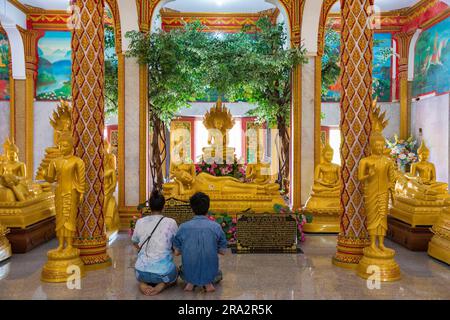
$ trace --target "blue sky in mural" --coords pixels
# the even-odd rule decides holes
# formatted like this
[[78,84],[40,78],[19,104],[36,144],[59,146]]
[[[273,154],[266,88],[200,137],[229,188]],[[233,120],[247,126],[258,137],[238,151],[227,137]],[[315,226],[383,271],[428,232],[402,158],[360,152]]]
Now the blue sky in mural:
[[47,31],[44,36],[39,40],[38,47],[39,62],[38,66],[37,95],[37,100],[51,100],[70,99],[71,95],[71,33],[67,31]]
[[440,94],[450,91],[450,83],[449,79],[450,69],[450,17],[422,32],[416,45],[415,54],[414,80],[413,85],[413,96],[418,96],[434,92]]
[[[376,33],[374,36],[374,54],[373,63],[374,95],[378,96],[378,101],[384,102],[391,101],[392,68],[392,58],[385,58],[384,53],[392,47],[392,37],[390,33]],[[322,96],[322,102],[340,102],[340,84],[338,82],[327,89],[329,89],[326,95]],[[331,46],[338,50],[332,50],[338,55],[339,53],[340,42],[333,43],[329,43],[326,41],[325,46]],[[329,39],[325,37],[326,40]]]

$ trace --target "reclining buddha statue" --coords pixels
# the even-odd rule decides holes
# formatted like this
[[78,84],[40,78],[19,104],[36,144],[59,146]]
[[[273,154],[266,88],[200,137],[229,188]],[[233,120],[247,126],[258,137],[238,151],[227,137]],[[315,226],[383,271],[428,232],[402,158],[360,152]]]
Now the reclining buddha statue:
[[323,232],[335,233],[339,232],[340,195],[340,166],[332,163],[333,155],[334,151],[328,143],[322,148],[322,162],[316,167],[314,175],[314,182],[310,196],[304,208],[305,212],[313,215],[313,221],[304,225],[304,231],[309,232],[314,232],[325,233]]
[[450,197],[448,193],[446,183],[436,181],[436,170],[434,164],[428,161],[430,151],[422,140],[421,146],[418,148],[419,162],[412,164],[411,168],[409,173],[405,174],[398,173],[398,178],[395,187],[395,191],[394,200],[391,209],[391,215],[395,218],[400,220],[413,226],[420,225],[433,225],[436,221],[444,205],[444,201]]

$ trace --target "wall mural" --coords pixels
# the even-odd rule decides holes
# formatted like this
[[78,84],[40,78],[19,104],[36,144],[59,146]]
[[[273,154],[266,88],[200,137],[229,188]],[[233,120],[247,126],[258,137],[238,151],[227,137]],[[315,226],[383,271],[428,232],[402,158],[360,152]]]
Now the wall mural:
[[415,52],[413,94],[414,97],[434,92],[437,94],[445,93],[450,91],[450,83],[448,79],[450,72],[450,17],[422,32],[416,45]]
[[43,100],[56,101],[62,99],[67,100],[71,100],[71,32],[67,31],[46,31],[44,36],[38,41],[38,52],[39,60],[38,67],[37,90],[37,100]]
[[[392,67],[392,35],[389,33],[376,33],[374,36],[374,47],[373,70],[373,83],[374,97],[377,96],[379,102],[387,102],[391,101]],[[340,45],[340,34],[334,31],[332,35],[327,33],[332,32],[327,29],[325,36],[325,44],[326,48],[325,53],[322,58],[322,63],[325,67],[328,61],[334,61],[339,65]],[[334,83],[326,88],[322,88],[322,102],[340,102],[340,88],[339,77]],[[321,72],[329,72],[324,70]],[[323,73],[321,77],[325,77]]]
[[9,43],[6,34],[0,33],[0,100],[10,100],[10,92],[9,88],[10,80],[9,66],[10,62],[9,47]]

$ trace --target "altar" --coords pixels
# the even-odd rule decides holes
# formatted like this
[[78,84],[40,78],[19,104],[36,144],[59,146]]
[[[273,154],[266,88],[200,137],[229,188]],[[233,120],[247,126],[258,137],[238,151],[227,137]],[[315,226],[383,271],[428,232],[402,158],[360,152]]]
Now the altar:
[[[251,210],[256,213],[269,213],[274,212],[274,205],[284,205],[285,201],[280,192],[280,185],[274,181],[275,174],[271,174],[271,167],[269,162],[265,161],[262,146],[258,146],[256,160],[249,163],[238,163],[234,148],[228,146],[229,141],[228,132],[234,125],[234,120],[229,110],[219,98],[215,105],[204,115],[203,124],[208,130],[208,146],[203,149],[203,154],[201,158],[201,164],[196,164],[186,152],[188,148],[182,136],[177,140],[173,142],[174,146],[170,162],[170,181],[163,185],[163,193],[168,197],[175,198],[182,201],[187,201],[196,192],[206,193],[210,198],[211,202],[210,211],[220,213],[233,213]],[[242,170],[238,173],[237,167]],[[206,166],[208,170],[203,171]]]

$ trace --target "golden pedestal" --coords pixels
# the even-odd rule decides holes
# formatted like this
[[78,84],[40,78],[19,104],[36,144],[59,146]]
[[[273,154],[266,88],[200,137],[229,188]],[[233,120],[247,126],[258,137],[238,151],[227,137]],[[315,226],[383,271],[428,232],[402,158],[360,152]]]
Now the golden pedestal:
[[[306,223],[303,227],[303,231],[309,233],[340,233],[340,221],[339,217],[340,213],[340,203],[339,198],[323,197],[319,197],[312,195],[308,200],[304,208],[304,213],[312,215],[312,219],[311,223]],[[325,207],[324,204],[328,204]]]
[[444,200],[424,201],[417,200],[397,195],[394,202],[390,209],[390,216],[391,216],[412,226],[412,227],[421,226],[430,226],[434,225],[438,218],[442,210],[445,205]]
[[[216,213],[238,213],[249,209],[256,213],[274,213],[274,205],[278,204],[285,205],[285,201],[281,195],[264,195],[242,194],[232,194],[226,195],[218,193],[217,194],[212,191],[207,193],[210,198],[210,211]],[[175,199],[188,202],[191,196],[192,195],[177,195]]]
[[[394,259],[395,251],[391,249],[387,249],[381,253],[374,251],[371,247],[367,247],[363,249],[363,257],[360,261],[357,267],[357,275],[367,280],[370,277],[374,277],[374,280],[378,280],[384,282],[398,281],[401,277],[400,269],[398,265]],[[379,272],[379,278],[377,278],[377,272]]]
[[[444,210],[443,210],[438,220],[432,229],[434,235],[429,243],[428,250],[428,254],[434,258],[444,262],[450,265],[450,207],[448,207]],[[450,205],[450,201],[449,200],[446,205]]]
[[54,193],[47,192],[38,195],[34,198],[18,202],[4,202],[0,203],[0,223],[11,228],[20,228],[24,229],[29,226],[49,218],[55,216]]
[[45,282],[55,283],[66,282],[72,277],[76,274],[77,270],[79,271],[79,276],[82,277],[85,275],[85,271],[84,264],[79,256],[80,252],[79,249],[74,248],[68,252],[67,250],[60,251],[52,250],[47,253],[48,259],[47,263],[43,267],[41,275],[41,280]]

